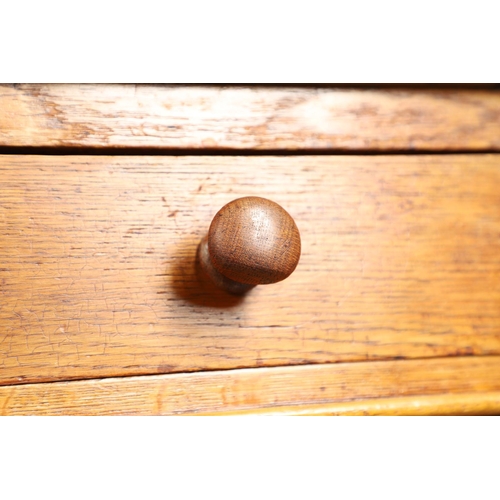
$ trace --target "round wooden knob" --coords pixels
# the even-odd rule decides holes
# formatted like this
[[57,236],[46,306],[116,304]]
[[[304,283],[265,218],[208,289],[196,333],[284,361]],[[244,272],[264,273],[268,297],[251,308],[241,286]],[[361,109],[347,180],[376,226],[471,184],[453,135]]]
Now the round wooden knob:
[[[299,261],[301,250],[300,234],[292,217],[277,203],[258,197],[243,197],[235,200],[222,207],[213,219],[207,236],[204,241],[207,247],[202,254],[207,253],[205,266],[211,266],[215,269],[206,271],[217,284],[233,292],[241,293],[256,285],[274,283],[284,280],[294,271]],[[235,283],[235,290],[227,286],[227,281]],[[214,277],[214,271],[226,280]],[[238,284],[245,285],[238,288]]]

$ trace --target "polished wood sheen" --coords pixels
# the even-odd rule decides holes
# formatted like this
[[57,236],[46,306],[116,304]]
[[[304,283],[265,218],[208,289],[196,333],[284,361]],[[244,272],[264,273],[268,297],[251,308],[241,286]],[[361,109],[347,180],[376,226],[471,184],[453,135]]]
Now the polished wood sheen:
[[341,415],[420,414],[500,414],[500,356],[444,358],[443,359],[425,359],[264,368],[167,375],[118,378],[96,380],[8,386],[0,388],[0,415],[169,415],[190,414],[265,415]]
[[251,196],[237,199],[227,204],[218,211],[211,224],[208,234],[208,249],[212,264],[222,275],[237,282],[252,285],[276,283],[285,279],[295,270],[300,258],[301,244],[299,231],[292,217],[278,203],[259,197]]
[[[0,382],[8,384],[117,376],[339,362],[466,356],[482,364],[485,355],[500,355],[500,155],[392,156],[164,157],[0,156]],[[217,211],[228,202],[244,196],[262,196],[285,207],[300,228],[302,244],[301,262],[287,280],[268,286],[256,286],[244,297],[233,297],[198,280],[195,265],[197,248]],[[440,390],[438,370],[421,379],[421,390]]]
[[18,85],[0,85],[0,146],[67,148],[141,148],[146,155],[147,148],[162,150],[216,150],[221,149],[251,150],[408,151],[455,151],[500,150],[500,93],[477,89],[389,89],[339,88],[151,85],[77,85],[22,84]]
[[472,393],[430,395],[407,397],[377,398],[337,403],[327,403],[296,405],[270,408],[258,408],[200,413],[196,415],[208,416],[212,415],[223,416],[380,416],[426,416],[487,415],[496,416],[500,415],[500,392],[480,392]]

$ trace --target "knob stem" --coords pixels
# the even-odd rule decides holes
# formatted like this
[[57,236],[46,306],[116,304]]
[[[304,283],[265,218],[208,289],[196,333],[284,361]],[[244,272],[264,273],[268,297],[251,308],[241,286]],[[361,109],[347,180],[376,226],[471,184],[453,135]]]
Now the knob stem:
[[198,247],[197,257],[202,269],[215,285],[234,295],[242,295],[256,286],[238,282],[230,279],[221,274],[213,265],[210,256],[208,246],[208,234],[201,241]]

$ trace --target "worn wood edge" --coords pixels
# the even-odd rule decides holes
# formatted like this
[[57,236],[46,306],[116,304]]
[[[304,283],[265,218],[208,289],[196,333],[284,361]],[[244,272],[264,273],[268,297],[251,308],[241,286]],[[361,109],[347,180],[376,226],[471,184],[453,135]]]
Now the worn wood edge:
[[170,150],[263,150],[390,151],[417,150],[436,151],[457,150],[495,151],[500,149],[500,93],[483,89],[434,89],[262,87],[123,85],[2,84],[0,88],[0,147],[97,148],[128,148]]
[[341,403],[309,405],[293,405],[281,407],[233,411],[227,411],[199,413],[200,416],[418,416],[429,415],[442,416],[465,415],[500,415],[500,392],[493,392],[489,393],[472,393],[418,396],[395,398],[384,398],[366,399]]
[[367,362],[233,370],[165,375],[131,377],[7,386],[0,387],[0,415],[282,415],[361,415],[392,414],[397,415],[472,414],[500,414],[500,356],[487,356]]

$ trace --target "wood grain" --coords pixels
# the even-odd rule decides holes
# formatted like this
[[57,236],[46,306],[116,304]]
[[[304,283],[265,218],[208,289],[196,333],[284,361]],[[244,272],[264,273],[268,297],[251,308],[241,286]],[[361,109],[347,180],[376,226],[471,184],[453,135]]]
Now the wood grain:
[[[0,156],[0,379],[2,384],[144,374],[381,359],[500,354],[500,155],[448,155],[444,156],[246,157],[90,157]],[[302,235],[302,256],[296,271],[284,282],[255,288],[244,298],[230,297],[198,279],[194,259],[198,243],[205,234],[215,213],[228,201],[246,195],[262,196],[276,201],[292,215]]]
[[0,388],[0,415],[130,415],[215,414],[265,415],[376,414],[468,414],[500,413],[500,356],[418,360],[412,360],[250,369],[136,377],[70,382],[8,386]]
[[429,415],[440,416],[489,415],[496,416],[500,415],[500,392],[480,392],[476,393],[447,394],[404,397],[377,398],[337,403],[318,404],[314,405],[308,404],[302,404],[279,407],[270,407],[227,411],[223,410],[196,414],[202,416],[422,416]]
[[425,89],[380,89],[244,87],[132,85],[0,85],[0,146],[115,148],[199,149],[292,150],[431,150],[500,150],[500,92],[487,90]]

